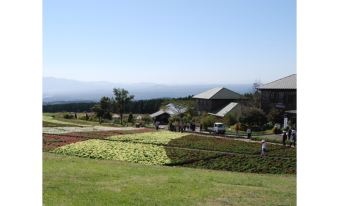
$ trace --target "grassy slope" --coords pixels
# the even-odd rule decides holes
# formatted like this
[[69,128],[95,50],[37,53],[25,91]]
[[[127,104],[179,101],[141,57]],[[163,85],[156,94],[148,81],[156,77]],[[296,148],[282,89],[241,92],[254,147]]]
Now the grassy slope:
[[[74,122],[70,121],[63,121],[67,119],[57,119],[51,116],[49,116],[44,114],[43,117],[43,123],[46,124],[51,123],[49,124],[54,124],[58,126],[87,126],[84,124],[79,124],[78,122],[72,121]],[[50,125],[45,125],[48,126],[52,126]]]
[[264,175],[215,171],[184,168],[174,168],[158,166],[148,166],[124,162],[114,161],[98,160],[65,156],[48,153],[44,153],[43,175],[44,181],[44,205],[164,205],[261,205],[296,205],[296,177],[292,175]]

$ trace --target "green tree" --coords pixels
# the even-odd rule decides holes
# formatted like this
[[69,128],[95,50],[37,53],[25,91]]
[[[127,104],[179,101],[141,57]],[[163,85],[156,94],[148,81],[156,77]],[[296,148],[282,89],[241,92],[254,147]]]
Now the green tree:
[[239,120],[240,120],[241,123],[246,125],[249,126],[258,126],[260,127],[264,125],[267,121],[266,115],[265,114],[261,109],[253,107],[249,107],[251,108],[244,108],[241,116]]
[[94,111],[99,120],[99,123],[102,123],[102,120],[105,119],[112,119],[111,113],[110,112],[112,107],[112,103],[109,97],[102,97],[100,100],[99,104],[96,104],[93,108],[92,106],[92,111]]
[[131,113],[129,113],[128,120],[129,123],[132,123],[134,120],[133,114]]
[[224,117],[223,121],[226,125],[230,126],[236,124],[238,122],[238,118],[235,114],[231,113],[232,114],[228,114]]
[[113,101],[114,106],[117,108],[119,115],[120,113],[120,117],[121,125],[123,122],[123,116],[125,109],[126,105],[132,101],[134,97],[134,95],[129,95],[129,93],[128,91],[124,89],[114,88],[113,91],[114,96]]
[[207,127],[212,127],[213,125],[217,120],[218,119],[214,116],[206,114],[204,114],[202,118],[200,120],[200,129],[208,130],[207,129],[209,128]]
[[257,88],[262,84],[258,81],[257,81],[253,83],[252,92],[248,93],[245,93],[244,95],[246,98],[247,99],[246,104],[250,107],[255,107],[260,108],[261,104],[261,95]]
[[104,114],[104,110],[100,107],[100,104],[97,104],[92,107],[92,111],[95,112],[96,116],[99,120],[100,125],[102,123],[102,119]]
[[282,123],[283,121],[283,110],[279,109],[277,109],[273,108],[268,114],[267,116],[269,121],[273,123],[273,124],[278,123]]

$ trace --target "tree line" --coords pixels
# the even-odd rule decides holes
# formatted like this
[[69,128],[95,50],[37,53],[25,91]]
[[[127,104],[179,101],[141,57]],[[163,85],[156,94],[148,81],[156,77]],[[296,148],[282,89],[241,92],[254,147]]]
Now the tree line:
[[[169,102],[177,100],[187,100],[191,99],[192,95],[187,97],[177,98],[162,98],[143,100],[133,100],[130,102],[126,104],[125,111],[127,113],[146,114],[150,114],[155,112],[159,110],[160,107]],[[90,103],[73,103],[53,104],[43,105],[43,112],[47,112],[51,113],[58,112],[91,112],[93,107],[97,104],[99,103],[97,102],[92,102]],[[112,108],[112,112],[115,113],[119,113],[118,108],[117,108],[113,106]]]

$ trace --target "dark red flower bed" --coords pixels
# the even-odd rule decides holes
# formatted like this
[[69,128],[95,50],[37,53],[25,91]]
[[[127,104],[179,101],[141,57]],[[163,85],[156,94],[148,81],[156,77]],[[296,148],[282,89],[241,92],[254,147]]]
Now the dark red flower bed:
[[124,130],[106,131],[102,131],[84,132],[73,132],[65,134],[64,135],[80,137],[83,137],[91,139],[101,139],[116,135],[128,134],[141,133],[146,132],[150,132],[154,130],[146,128],[145,129],[133,130]]
[[46,151],[52,150],[56,148],[64,145],[73,143],[86,140],[89,138],[72,136],[63,135],[45,134],[43,134],[43,150]]

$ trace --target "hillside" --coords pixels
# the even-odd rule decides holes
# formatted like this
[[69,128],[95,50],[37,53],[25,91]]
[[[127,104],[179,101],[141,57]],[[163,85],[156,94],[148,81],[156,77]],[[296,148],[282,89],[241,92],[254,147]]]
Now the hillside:
[[228,84],[222,85],[218,84],[198,85],[170,85],[150,83],[138,83],[130,84],[106,82],[89,82],[56,78],[48,77],[43,77],[43,102],[45,103],[63,101],[98,101],[103,96],[112,96],[112,92],[113,88],[123,88],[128,90],[131,94],[135,95],[135,100],[148,99],[169,97],[171,98],[182,97],[199,93],[214,87],[224,86],[239,93],[244,93],[250,91],[252,88],[252,84]]

